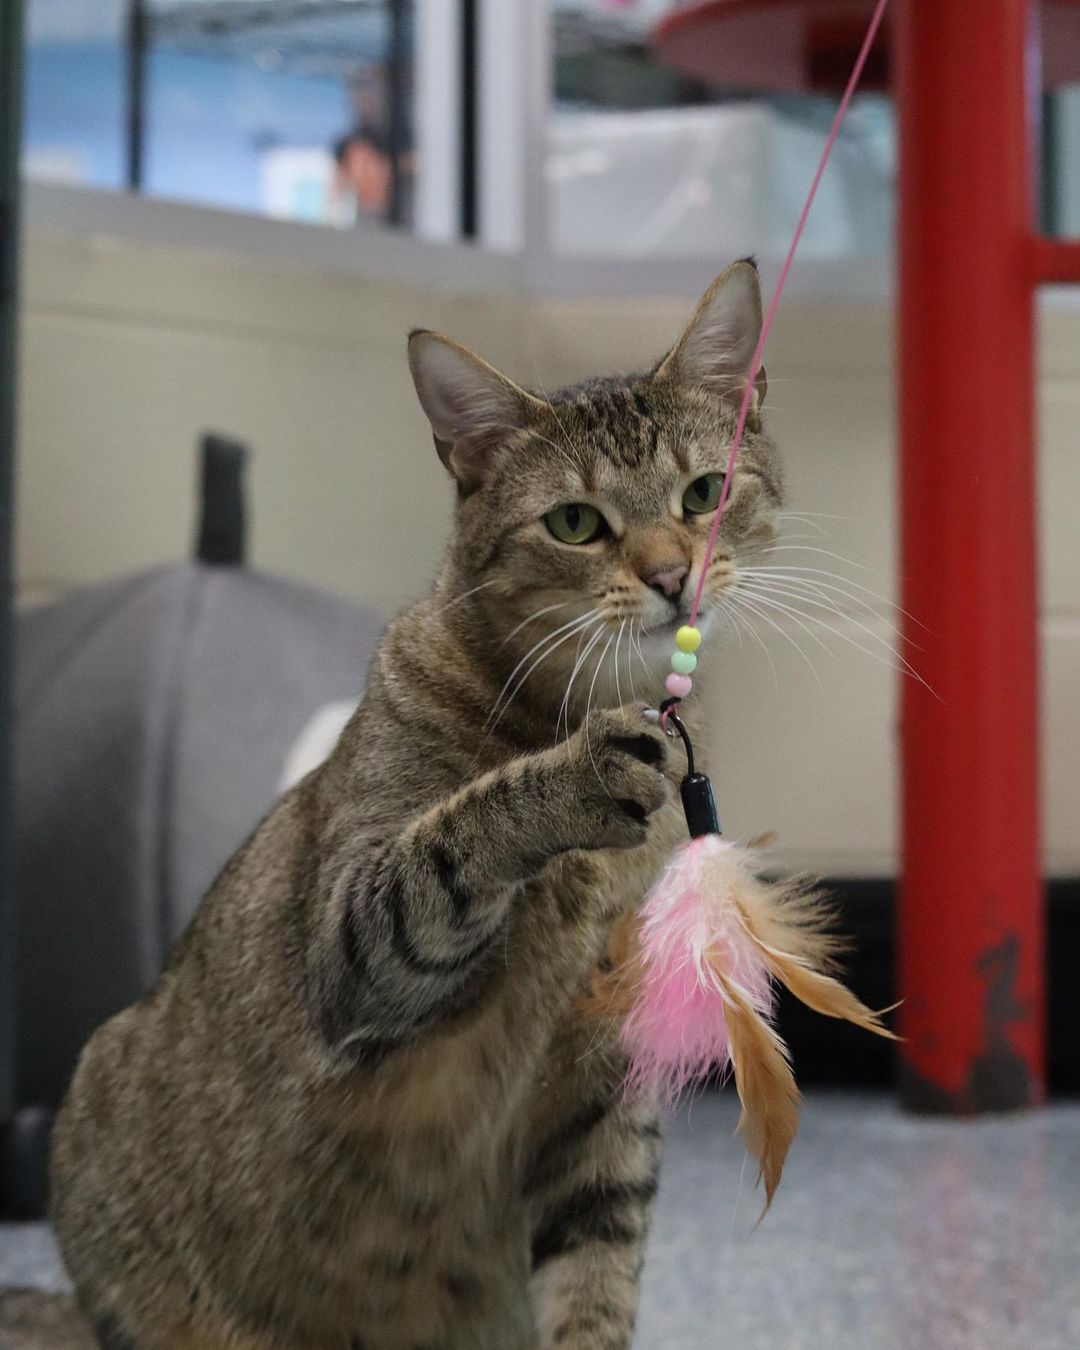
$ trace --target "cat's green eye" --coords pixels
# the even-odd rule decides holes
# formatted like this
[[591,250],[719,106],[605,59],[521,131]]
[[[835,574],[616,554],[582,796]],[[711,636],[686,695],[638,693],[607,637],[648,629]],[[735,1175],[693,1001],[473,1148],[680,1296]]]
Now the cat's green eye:
[[600,512],[592,506],[584,503],[569,503],[555,508],[544,517],[545,524],[554,537],[564,543],[574,545],[584,544],[595,540],[604,530],[606,523]]
[[712,513],[718,507],[724,483],[724,475],[720,473],[711,473],[694,480],[685,491],[682,504],[685,511],[694,514]]

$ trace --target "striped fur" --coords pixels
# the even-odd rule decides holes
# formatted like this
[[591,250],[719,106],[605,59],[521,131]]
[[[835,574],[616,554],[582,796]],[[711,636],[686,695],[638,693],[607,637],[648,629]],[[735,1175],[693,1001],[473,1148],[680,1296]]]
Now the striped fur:
[[[432,390],[422,352],[413,364],[440,452],[460,483],[456,531],[434,593],[391,625],[371,667],[366,697],[328,762],[287,795],[221,873],[153,990],[98,1031],[85,1050],[56,1130],[53,1164],[54,1221],[81,1303],[107,1345],[163,1350],[193,1345],[250,1350],[624,1350],[630,1344],[645,1237],[661,1144],[652,1102],[624,1098],[616,1025],[581,1012],[614,925],[637,905],[682,831],[666,744],[605,655],[631,620],[639,626],[650,694],[659,684],[678,607],[645,582],[657,569],[699,565],[709,521],[676,510],[687,479],[721,468],[734,419],[730,404],[671,358],[651,376],[596,382],[547,398],[522,392],[458,347],[424,335],[464,383]],[[768,535],[780,490],[775,453],[756,416],[706,594],[728,585],[739,553]],[[555,503],[602,501],[618,527],[594,546],[559,545],[540,522]],[[505,691],[535,643],[594,608],[597,627],[578,630],[507,700]],[[600,634],[584,679],[566,688],[583,641]]]

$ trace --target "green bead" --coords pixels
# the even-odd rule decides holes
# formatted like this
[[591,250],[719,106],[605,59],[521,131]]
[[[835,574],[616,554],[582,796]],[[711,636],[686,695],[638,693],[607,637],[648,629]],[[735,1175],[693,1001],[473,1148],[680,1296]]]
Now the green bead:
[[688,676],[693,674],[697,665],[697,659],[694,654],[680,650],[672,653],[671,666],[676,673]]
[[689,654],[697,651],[702,641],[702,635],[697,628],[684,625],[678,629],[675,639],[676,645],[680,652]]

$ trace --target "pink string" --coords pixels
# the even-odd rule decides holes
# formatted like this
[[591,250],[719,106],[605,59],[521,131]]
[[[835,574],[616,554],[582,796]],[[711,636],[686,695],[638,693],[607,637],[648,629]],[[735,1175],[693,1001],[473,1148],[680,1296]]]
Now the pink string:
[[754,394],[756,377],[761,367],[764,351],[792,265],[821,182],[886,10],[888,0],[878,0],[869,28],[834,120],[765,317],[747,377],[718,507],[707,542],[704,559],[689,619],[689,626],[696,626],[706,579],[713,555],[722,519],[732,487],[733,476]]

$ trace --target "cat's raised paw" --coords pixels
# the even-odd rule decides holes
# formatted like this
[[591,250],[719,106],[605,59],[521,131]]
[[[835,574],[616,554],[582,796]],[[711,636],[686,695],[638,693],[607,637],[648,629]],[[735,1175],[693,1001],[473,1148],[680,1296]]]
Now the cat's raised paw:
[[670,787],[665,772],[670,741],[658,727],[647,720],[645,705],[592,712],[570,741],[580,804],[591,827],[591,845],[596,848],[633,848],[645,842],[649,818],[669,799]]

